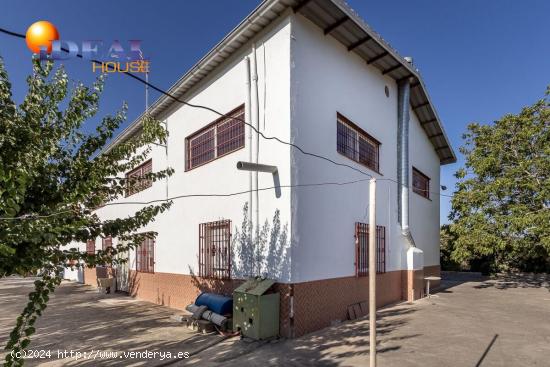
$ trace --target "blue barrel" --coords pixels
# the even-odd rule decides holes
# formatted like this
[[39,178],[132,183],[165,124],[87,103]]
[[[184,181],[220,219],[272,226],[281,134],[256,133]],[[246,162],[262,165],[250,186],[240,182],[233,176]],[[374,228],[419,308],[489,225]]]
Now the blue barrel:
[[232,313],[233,299],[229,297],[221,295],[210,293],[201,293],[197,298],[195,302],[196,306],[207,306],[209,310],[213,311],[215,313],[222,315],[228,314]]

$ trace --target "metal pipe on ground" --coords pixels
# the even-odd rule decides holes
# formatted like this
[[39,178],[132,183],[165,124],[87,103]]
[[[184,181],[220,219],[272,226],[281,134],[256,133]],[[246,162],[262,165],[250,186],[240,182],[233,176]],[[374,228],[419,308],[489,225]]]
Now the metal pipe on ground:
[[202,306],[198,306],[194,304],[189,304],[185,309],[190,312],[195,316],[202,319],[209,321],[218,326],[224,331],[227,329],[228,319],[227,317],[220,315],[209,310],[200,310]]

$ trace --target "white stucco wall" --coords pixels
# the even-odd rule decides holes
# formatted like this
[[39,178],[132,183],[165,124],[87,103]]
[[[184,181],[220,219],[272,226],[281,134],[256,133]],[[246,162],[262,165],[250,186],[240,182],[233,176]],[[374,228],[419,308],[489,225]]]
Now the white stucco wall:
[[[307,151],[320,154],[357,168],[378,178],[377,197],[377,222],[386,227],[386,271],[406,269],[406,244],[398,224],[397,201],[397,147],[397,86],[393,79],[382,74],[344,46],[300,15],[286,14],[254,39],[257,46],[260,108],[260,129],[266,135],[293,142]],[[296,150],[272,140],[260,139],[260,163],[278,166],[282,196],[276,199],[273,189],[260,192],[260,222],[271,221],[275,210],[280,210],[282,226],[288,226],[286,258],[271,259],[269,276],[284,282],[298,282],[352,276],[355,270],[354,222],[368,222],[368,177],[345,167],[338,167],[320,159],[303,155]],[[218,118],[211,112],[179,105],[165,117],[169,132],[167,156],[164,147],[152,147],[153,171],[169,166],[176,170],[166,185],[164,181],[155,183],[153,187],[119,201],[143,201],[189,194],[224,194],[249,190],[248,173],[236,170],[236,161],[249,161],[249,142],[245,138],[245,148],[190,171],[185,171],[185,138]],[[248,194],[230,197],[177,199],[168,212],[160,215],[142,231],[159,231],[155,246],[155,272],[185,274],[198,273],[198,232],[200,223],[231,218],[233,235],[237,226],[240,231],[244,204],[248,201]],[[251,43],[223,64],[197,89],[183,97],[192,103],[208,106],[222,112],[229,112],[245,102],[245,56],[250,56]],[[374,172],[336,152],[336,115],[338,111],[380,141],[380,173]],[[428,200],[410,191],[411,230],[417,244],[424,252],[424,265],[439,265],[439,197],[434,194]],[[431,177],[431,190],[439,191],[439,160],[415,115],[411,112],[410,131],[410,163]],[[97,212],[103,218],[125,217],[141,206],[116,205],[102,208]],[[297,187],[290,189],[283,186],[325,183],[341,183],[354,180],[367,180],[343,186]],[[273,186],[272,175],[260,174],[260,188]],[[383,92],[386,85],[389,89],[389,98]],[[132,253],[131,268],[135,268],[135,259]],[[95,248],[102,247],[99,238]]]
[[[212,112],[186,106],[179,106],[165,118],[168,128],[168,155],[163,147],[154,146],[152,151],[153,171],[163,169],[167,165],[176,171],[167,181],[156,182],[152,187],[127,198],[121,198],[118,202],[143,201],[194,194],[227,194],[249,190],[249,174],[236,168],[237,161],[249,161],[249,143],[246,137],[244,148],[199,167],[185,172],[185,138],[219,118]],[[240,230],[243,217],[243,207],[249,199],[248,193],[230,197],[202,197],[175,199],[169,211],[161,214],[142,231],[158,231],[155,246],[155,272],[185,274],[198,274],[199,224],[224,219],[232,220],[232,231],[234,238],[236,227]],[[256,37],[260,115],[260,129],[266,136],[276,136],[288,141],[290,137],[289,76],[290,26],[287,18],[270,27]],[[199,88],[182,97],[193,104],[205,105],[221,112],[226,113],[245,103],[246,97],[244,56],[251,56],[251,43],[243,47],[242,51],[217,68]],[[290,156],[289,147],[274,142],[260,139],[259,163],[276,165],[279,171],[280,185],[290,185]],[[283,188],[281,197],[276,199],[274,190],[260,191],[260,222],[271,221],[276,210],[280,210],[281,226],[288,225],[290,231],[290,190]],[[98,214],[103,218],[124,217],[142,205],[114,205],[99,209]],[[276,269],[280,264],[272,258],[268,268],[275,271],[267,275],[285,281],[289,279],[289,270],[282,272]],[[259,188],[274,186],[272,174],[260,173]],[[135,268],[135,258],[131,254],[131,268]],[[101,248],[101,240],[97,239],[96,249]]]
[[[366,65],[365,61],[334,39],[300,15],[292,18],[291,65],[291,93],[292,131],[294,142],[308,151],[321,154],[341,163],[348,164],[380,179],[377,186],[377,223],[386,227],[387,271],[406,269],[405,244],[397,219],[397,184],[383,179],[397,180],[397,85],[393,79],[382,75],[376,68]],[[292,203],[293,218],[292,280],[298,282],[355,275],[354,222],[368,222],[368,182],[344,186],[329,186],[313,189],[293,188]],[[380,174],[373,171],[339,154],[336,149],[336,112],[344,115],[380,142]],[[336,166],[324,161],[293,151],[293,184],[349,181],[369,178],[348,168]],[[423,250],[430,253],[426,254],[426,264],[435,263],[434,245],[438,240],[438,201],[429,201],[419,197],[411,199],[412,231]],[[415,116],[411,120],[411,161],[434,178],[433,185],[439,184],[439,162]],[[389,98],[384,94],[385,85],[390,89]]]
[[440,168],[438,156],[420,124],[416,115],[411,112],[410,126],[410,158],[411,172],[410,181],[412,186],[412,167],[415,167],[430,178],[430,198],[428,199],[417,194],[411,190],[410,195],[410,223],[411,231],[414,237],[416,245],[424,251],[424,266],[440,265],[440,244],[439,240],[440,230],[439,220],[440,216],[440,197],[438,194],[440,191]]

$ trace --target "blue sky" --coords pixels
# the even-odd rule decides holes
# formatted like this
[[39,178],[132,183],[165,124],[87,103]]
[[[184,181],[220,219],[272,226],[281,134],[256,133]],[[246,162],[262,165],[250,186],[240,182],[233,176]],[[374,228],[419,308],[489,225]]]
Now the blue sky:
[[[403,56],[413,56],[416,65],[420,70],[457,154],[466,125],[471,122],[490,123],[506,113],[519,111],[521,107],[541,98],[550,80],[550,21],[550,0],[475,0],[443,1],[431,0],[399,1],[349,0],[350,5]],[[98,2],[15,0],[4,0],[0,17],[0,26],[24,34],[29,25],[38,20],[48,20],[57,26],[62,39],[80,40],[99,39],[109,42],[115,39],[143,39],[143,51],[151,60],[150,82],[166,89],[199,59],[258,4],[260,0],[161,1],[117,1],[115,6],[102,5]],[[129,104],[128,123],[140,114],[144,107],[144,86],[131,79],[120,75],[111,75],[107,82],[99,115],[115,112],[125,100]],[[16,102],[23,98],[26,88],[24,80],[31,70],[30,54],[23,40],[0,35],[0,55],[4,58],[13,86]],[[90,64],[79,60],[64,62],[71,78],[89,83],[94,79]],[[459,163],[442,167],[441,183],[449,188],[447,193],[451,193],[454,186],[453,174],[463,161],[459,155]],[[442,198],[441,221],[445,223],[450,206],[447,199]],[[159,95],[151,92],[151,101]],[[90,128],[98,121],[91,121]]]

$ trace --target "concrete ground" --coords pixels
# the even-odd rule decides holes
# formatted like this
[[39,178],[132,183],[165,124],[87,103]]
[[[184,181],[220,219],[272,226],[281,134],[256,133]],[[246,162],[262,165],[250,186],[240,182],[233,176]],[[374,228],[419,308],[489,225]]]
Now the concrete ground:
[[[28,365],[58,366],[63,365],[184,366],[368,366],[368,320],[364,319],[346,322],[293,340],[280,340],[268,342],[249,342],[235,338],[224,339],[216,335],[198,335],[181,326],[171,318],[174,310],[119,295],[105,296],[87,286],[64,283],[56,292],[37,327],[38,331],[31,345],[32,350],[48,349],[54,352],[51,359],[33,360]],[[549,279],[534,276],[512,277],[501,277],[497,279],[470,279],[456,276],[449,277],[435,297],[418,301],[413,304],[399,304],[379,310],[378,335],[378,366],[549,366],[550,350],[550,284]],[[17,314],[23,306],[33,281],[11,278],[0,280],[0,342],[4,344]],[[190,354],[189,359],[159,358],[131,358],[120,354],[129,350],[171,353],[186,352]],[[94,356],[58,359],[57,350],[80,352],[101,351]],[[108,351],[118,351],[117,356],[107,355]]]

